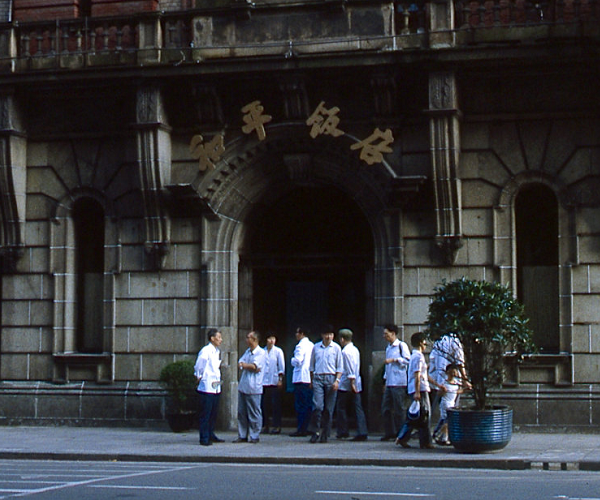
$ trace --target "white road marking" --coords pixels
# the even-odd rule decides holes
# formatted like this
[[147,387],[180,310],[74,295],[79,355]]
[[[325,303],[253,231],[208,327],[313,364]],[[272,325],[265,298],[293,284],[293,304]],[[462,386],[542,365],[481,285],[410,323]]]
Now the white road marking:
[[434,497],[434,494],[418,493],[410,493],[388,492],[379,492],[357,491],[352,491],[318,490],[314,493],[320,494],[343,495],[356,495],[379,496],[389,496],[412,497]]
[[600,498],[590,497],[573,497],[562,495],[557,495],[559,496],[555,496],[554,498],[562,500],[600,500]]
[[93,488],[123,489],[148,490],[191,490],[196,488],[178,487],[173,487],[151,486],[147,486],[125,485],[88,485],[88,487]]
[[112,475],[104,476],[106,477],[95,478],[83,481],[78,481],[64,482],[60,484],[43,488],[24,490],[17,490],[3,491],[6,493],[12,493],[11,496],[18,497],[23,497],[75,487],[87,486],[104,481],[111,481],[152,475],[157,474],[174,472],[187,469],[197,468],[197,464],[184,467],[173,467],[156,470],[149,470],[133,473]]

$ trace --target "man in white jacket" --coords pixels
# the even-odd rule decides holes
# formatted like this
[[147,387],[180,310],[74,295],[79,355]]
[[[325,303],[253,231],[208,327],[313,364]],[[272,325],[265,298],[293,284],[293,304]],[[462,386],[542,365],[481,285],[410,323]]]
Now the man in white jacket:
[[310,370],[310,361],[312,352],[314,345],[307,336],[303,329],[298,328],[296,332],[296,338],[298,343],[295,348],[291,363],[293,368],[292,381],[294,389],[295,403],[295,409],[297,416],[297,430],[289,435],[295,437],[308,436],[308,426],[310,421],[312,408],[312,396]]
[[262,411],[263,413],[263,432],[274,434],[279,434],[281,430],[281,418],[282,414],[281,401],[281,393],[283,389],[283,380],[285,373],[285,362],[283,350],[276,345],[277,339],[272,333],[268,333],[265,346],[266,362],[263,384]]
[[353,406],[357,427],[357,435],[351,440],[356,441],[362,441],[367,440],[368,436],[367,423],[361,400],[362,384],[360,372],[360,352],[353,343],[353,332],[349,329],[345,328],[339,330],[338,335],[340,344],[342,348],[343,371],[339,385],[337,399],[337,438],[344,438],[349,437],[349,431],[347,409],[349,406]]
[[220,370],[221,360],[221,352],[219,348],[222,342],[222,336],[221,332],[215,329],[210,329],[207,334],[208,340],[208,344],[199,351],[194,369],[198,384],[197,391],[200,397],[199,432],[200,444],[204,446],[212,445],[213,442],[223,442],[223,440],[217,437],[214,432],[221,390],[221,374]]

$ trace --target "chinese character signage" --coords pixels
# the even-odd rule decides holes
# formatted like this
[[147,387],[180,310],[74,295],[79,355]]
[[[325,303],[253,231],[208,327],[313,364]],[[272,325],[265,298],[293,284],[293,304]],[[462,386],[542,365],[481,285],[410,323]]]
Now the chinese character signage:
[[[382,131],[377,127],[370,136],[350,146],[350,150],[360,150],[360,159],[370,165],[383,162],[383,154],[392,152],[391,146],[394,140],[391,130]],[[327,108],[325,102],[322,100],[306,122],[306,126],[310,127],[309,136],[314,139],[321,135],[328,135],[334,137],[345,135],[344,131],[339,128],[340,120],[338,115],[341,110],[337,107]],[[189,146],[193,158],[199,160],[199,170],[214,169],[217,162],[225,151],[223,134],[214,136],[210,141],[205,141],[202,135],[193,136]],[[259,141],[263,141],[267,135],[264,125],[272,120],[272,116],[264,113],[264,109],[260,101],[256,100],[241,108],[242,119],[245,124],[242,128],[242,132],[246,134],[256,133]]]

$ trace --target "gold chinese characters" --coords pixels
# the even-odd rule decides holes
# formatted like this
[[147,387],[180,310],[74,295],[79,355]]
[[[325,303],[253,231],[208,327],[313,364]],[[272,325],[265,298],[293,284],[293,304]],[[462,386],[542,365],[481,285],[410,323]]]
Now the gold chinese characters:
[[[377,127],[370,136],[349,146],[351,150],[360,150],[360,159],[370,165],[383,162],[383,154],[393,152],[391,146],[394,140],[391,129],[382,131]],[[338,115],[341,110],[337,107],[327,108],[322,100],[307,120],[306,124],[310,129],[309,136],[314,139],[321,135],[328,135],[336,138],[347,134],[339,128],[340,120]],[[190,151],[193,158],[199,160],[199,170],[213,169],[225,150],[223,133],[213,137],[209,142],[205,142],[202,135],[193,136],[190,143]],[[263,141],[266,137],[265,125],[272,120],[272,116],[265,114],[264,108],[258,99],[241,108],[243,123],[242,132],[246,134],[256,133],[259,141]]]

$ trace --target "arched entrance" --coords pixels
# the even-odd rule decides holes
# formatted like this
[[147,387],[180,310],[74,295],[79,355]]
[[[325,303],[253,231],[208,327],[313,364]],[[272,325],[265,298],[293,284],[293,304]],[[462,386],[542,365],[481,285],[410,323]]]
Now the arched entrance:
[[[255,209],[248,223],[247,243],[240,258],[240,266],[252,269],[252,305],[253,327],[264,333],[270,331],[276,334],[285,353],[288,365],[287,386],[291,391],[291,369],[289,363],[296,341],[294,335],[296,327],[301,326],[308,331],[312,341],[319,341],[323,326],[330,323],[336,330],[347,326],[355,332],[357,345],[363,356],[363,376],[366,377],[367,352],[373,347],[366,337],[367,325],[372,324],[370,295],[367,291],[371,286],[373,263],[373,236],[364,215],[354,201],[342,191],[330,186],[323,187],[296,187],[268,205]],[[293,406],[289,397],[284,414],[293,416]]]
[[[362,376],[368,380],[373,361],[373,351],[382,347],[381,335],[374,334],[387,322],[400,323],[403,313],[401,258],[401,220],[399,210],[389,207],[389,169],[366,168],[343,142],[324,139],[317,141],[301,140],[290,128],[271,130],[268,139],[252,146],[242,141],[227,148],[229,157],[214,170],[198,177],[193,186],[206,209],[202,217],[202,297],[200,309],[202,328],[218,326],[224,332],[222,373],[228,388],[222,396],[222,422],[230,428],[235,427],[237,410],[235,395],[238,375],[235,361],[246,348],[245,335],[253,328],[264,332],[271,328],[277,336],[289,362],[295,343],[293,332],[297,324],[307,322],[309,328],[317,329],[310,338],[319,339],[319,325],[327,320],[337,328],[348,326],[354,329],[362,356]],[[288,416],[293,416],[293,405],[288,402]]]

